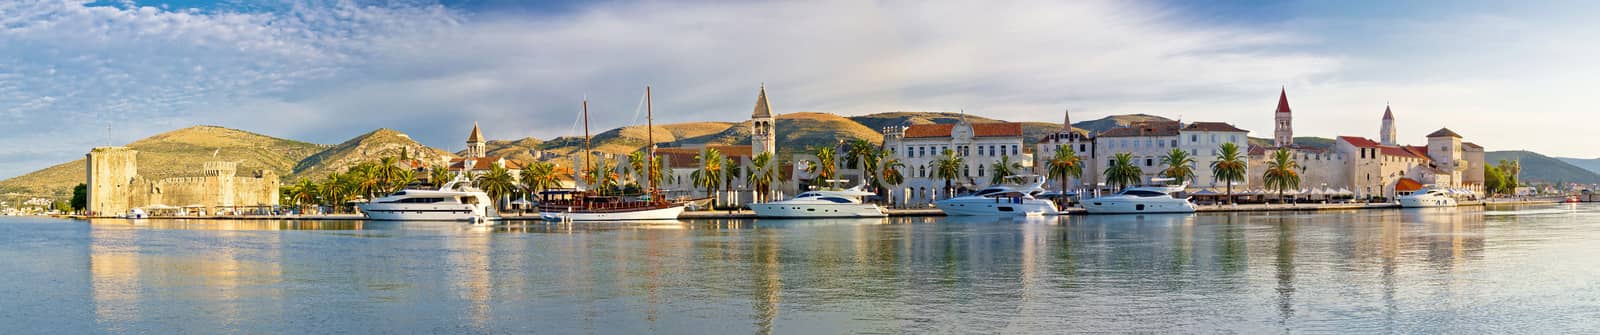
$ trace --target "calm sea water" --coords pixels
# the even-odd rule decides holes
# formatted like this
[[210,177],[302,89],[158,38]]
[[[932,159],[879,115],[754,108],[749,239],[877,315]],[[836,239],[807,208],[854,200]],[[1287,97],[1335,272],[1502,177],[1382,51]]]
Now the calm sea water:
[[1195,215],[1094,216],[1024,219],[966,218],[903,218],[880,220],[735,220],[656,224],[520,224],[496,227],[435,223],[108,220],[80,221],[0,217],[0,333],[616,333],[1053,333],[1070,332],[1259,333],[1304,332],[1381,333],[1597,333],[1600,324],[1600,205],[1552,205],[1528,207]]

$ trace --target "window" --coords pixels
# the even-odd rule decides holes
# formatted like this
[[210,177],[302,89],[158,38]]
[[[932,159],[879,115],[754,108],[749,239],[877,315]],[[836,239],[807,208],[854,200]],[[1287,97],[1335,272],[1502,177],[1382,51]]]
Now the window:
[[1212,134],[1210,139],[1211,143],[1216,143],[1218,138],[1216,134]]
[[1080,152],[1086,152],[1086,145],[1082,144],[1080,144],[1079,149]]
[[1171,139],[1171,146],[1173,147],[1177,147],[1178,145],[1178,141],[1177,139],[1173,139],[1172,141]]
[[1147,167],[1154,166],[1153,163],[1153,159],[1147,158],[1146,159],[1146,165]]
[[926,177],[925,166],[918,166],[917,174],[919,178],[924,178]]
[[1233,142],[1237,143],[1237,135],[1230,135],[1229,140],[1229,142]]
[[1019,155],[1019,145],[1012,145],[1012,155]]
[[978,172],[978,176],[980,177],[984,176],[985,168],[985,166],[981,165],[979,165]]
[[1196,134],[1192,134],[1191,137],[1191,143],[1198,143],[1198,135]]
[[1165,142],[1163,141],[1158,141],[1157,143],[1156,141],[1157,147],[1161,148],[1165,148]]

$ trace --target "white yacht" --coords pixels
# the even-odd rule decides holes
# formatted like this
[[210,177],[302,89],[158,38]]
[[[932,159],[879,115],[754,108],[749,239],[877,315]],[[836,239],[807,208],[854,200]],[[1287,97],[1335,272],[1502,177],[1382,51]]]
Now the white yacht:
[[798,194],[793,199],[753,204],[749,205],[759,218],[830,218],[853,217],[884,217],[888,215],[878,205],[862,202],[861,197],[876,195],[874,193],[863,191],[863,186],[859,186],[846,190],[831,190],[809,191]]
[[1451,195],[1449,191],[1432,187],[1426,187],[1416,191],[1409,195],[1398,198],[1400,205],[1405,208],[1445,207],[1453,207],[1457,206],[1457,200]]
[[1053,201],[1033,197],[1045,192],[1042,186],[1046,180],[1043,176],[1029,175],[1019,175],[1006,178],[1007,183],[993,185],[968,194],[942,200],[936,201],[935,206],[947,215],[956,216],[1011,216],[1056,215],[1061,214]]
[[437,190],[426,190],[412,189],[402,190],[358,206],[367,218],[375,220],[416,221],[460,221],[483,222],[497,216],[493,208],[493,202],[486,193],[464,184],[467,180],[459,178],[444,185]]
[[1080,204],[1091,214],[1125,214],[1148,213],[1194,213],[1197,207],[1186,198],[1179,198],[1174,195],[1185,190],[1187,183],[1179,185],[1145,186],[1129,188],[1117,193],[1085,200]]

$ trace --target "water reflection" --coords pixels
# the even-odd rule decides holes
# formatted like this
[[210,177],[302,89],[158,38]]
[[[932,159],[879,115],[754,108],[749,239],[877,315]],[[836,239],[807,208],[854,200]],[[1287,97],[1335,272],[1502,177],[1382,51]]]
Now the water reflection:
[[[1600,292],[1562,282],[1525,282],[1525,278],[1600,278],[1580,257],[1551,257],[1594,254],[1600,228],[1571,223],[1600,217],[1594,207],[1486,209],[1473,208],[1333,212],[999,218],[979,217],[806,220],[719,220],[637,223],[558,224],[533,221],[498,224],[234,221],[96,220],[86,232],[88,290],[98,328],[68,332],[354,332],[843,333],[1016,332],[1111,329],[1133,332],[1461,332],[1511,324],[1530,332],[1574,332],[1594,323],[1542,324],[1538,310],[1579,311]],[[1481,301],[1514,301],[1520,305],[1485,304]]]

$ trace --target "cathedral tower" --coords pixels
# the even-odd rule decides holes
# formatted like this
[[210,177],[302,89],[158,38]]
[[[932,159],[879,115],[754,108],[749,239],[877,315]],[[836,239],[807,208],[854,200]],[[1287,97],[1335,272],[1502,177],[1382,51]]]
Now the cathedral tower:
[[1293,138],[1291,116],[1291,110],[1287,101],[1286,94],[1286,88],[1280,92],[1280,97],[1277,108],[1275,112],[1275,125],[1274,142],[1276,147],[1287,147],[1293,145]]
[[467,147],[465,158],[482,158],[486,156],[486,145],[483,140],[478,124],[475,122],[470,134],[466,141]]
[[1395,122],[1394,117],[1390,108],[1387,105],[1382,120],[1382,125],[1380,131],[1380,140],[1381,144],[1391,146],[1397,145],[1397,131],[1394,122]]
[[774,119],[763,84],[761,87],[751,118],[751,134],[752,157],[757,156],[763,153],[771,153],[771,155],[776,156],[775,147],[775,138]]

